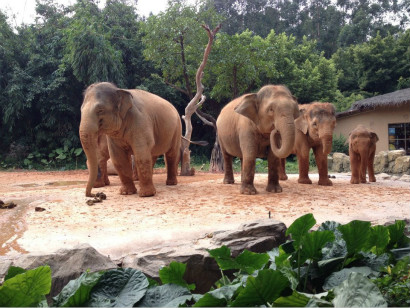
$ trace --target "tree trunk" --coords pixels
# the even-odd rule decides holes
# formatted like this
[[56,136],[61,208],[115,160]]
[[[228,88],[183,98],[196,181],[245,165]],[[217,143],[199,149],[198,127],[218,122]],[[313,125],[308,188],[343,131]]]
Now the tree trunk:
[[185,109],[185,115],[182,117],[185,123],[185,134],[181,144],[181,171],[180,175],[185,176],[191,176],[196,172],[190,166],[190,154],[189,147],[192,134],[192,126],[191,119],[192,115],[204,102],[206,98],[202,93],[204,88],[202,84],[203,71],[205,67],[208,57],[210,53],[213,41],[216,34],[222,25],[218,25],[212,32],[207,24],[202,26],[207,32],[208,36],[208,43],[205,49],[203,59],[197,71],[196,77],[197,91],[195,95],[191,100]]
[[220,146],[218,140],[217,134],[216,133],[216,138],[214,146],[212,150],[210,162],[210,170],[211,172],[220,173],[224,171],[224,162],[223,157]]

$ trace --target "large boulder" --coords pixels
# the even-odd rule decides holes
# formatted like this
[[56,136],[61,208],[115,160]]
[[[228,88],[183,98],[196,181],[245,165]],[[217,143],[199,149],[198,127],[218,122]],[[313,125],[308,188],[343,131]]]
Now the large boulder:
[[210,288],[221,276],[220,270],[213,258],[209,256],[208,249],[218,248],[224,245],[229,247],[234,257],[245,249],[255,252],[265,252],[277,247],[286,241],[286,226],[281,222],[270,219],[266,219],[244,224],[235,230],[227,231],[219,231],[205,235],[201,238],[189,243],[181,244],[177,246],[170,244],[152,248],[127,256],[122,261],[122,266],[135,268],[140,270],[153,279],[159,279],[158,273],[161,267],[169,265],[170,262],[174,261],[186,263],[187,266],[184,278],[189,283],[195,283],[196,287],[196,292],[202,293],[208,291]]
[[9,266],[16,266],[25,269],[31,269],[45,265],[49,265],[52,272],[52,285],[49,298],[57,295],[70,280],[78,278],[82,273],[88,271],[93,272],[107,269],[116,268],[117,266],[110,258],[102,255],[96,250],[88,244],[81,244],[70,250],[62,249],[50,254],[46,255],[29,254],[20,256],[15,259],[9,259],[6,257],[0,257],[0,264],[6,264],[6,266],[0,268],[0,281],[2,281],[7,273]]
[[392,172],[395,174],[399,174],[406,173],[410,174],[410,156],[399,156],[395,161],[395,163]]
[[333,156],[332,171],[337,172],[346,172],[350,171],[350,160],[349,156],[343,153],[334,153]]
[[390,162],[388,163],[393,162],[398,158],[405,155],[405,150],[392,150],[394,151],[389,151],[387,152],[388,156],[388,160]]
[[375,155],[374,162],[374,172],[377,173],[384,173],[388,169],[389,163],[388,155],[388,151],[380,151],[379,153]]

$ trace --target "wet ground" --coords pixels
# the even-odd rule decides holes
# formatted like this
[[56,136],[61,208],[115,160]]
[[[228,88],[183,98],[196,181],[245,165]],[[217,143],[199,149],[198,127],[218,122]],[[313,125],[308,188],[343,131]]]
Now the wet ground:
[[178,186],[165,186],[165,173],[157,169],[153,179],[157,189],[156,197],[141,198],[136,195],[123,196],[118,193],[120,182],[118,176],[110,176],[111,186],[92,190],[95,192],[104,192],[108,199],[90,206],[86,204],[85,187],[88,175],[86,170],[61,172],[0,172],[0,200],[17,203],[14,209],[0,209],[0,255],[13,255],[34,252],[38,253],[51,252],[61,248],[70,248],[80,243],[88,243],[104,254],[109,255],[114,259],[148,246],[168,242],[186,241],[213,231],[238,227],[242,222],[271,217],[288,225],[301,215],[308,213],[313,213],[318,223],[328,220],[335,220],[342,223],[346,223],[354,219],[366,220],[378,224],[410,217],[410,184],[406,182],[378,179],[377,183],[351,185],[349,174],[335,174],[332,187],[317,186],[317,175],[311,175],[314,185],[297,184],[297,175],[291,175],[288,181],[281,182],[284,192],[277,194],[264,191],[267,180],[267,174],[256,174],[255,185],[259,193],[253,196],[239,195],[240,176],[236,175],[236,183],[232,185],[222,185],[223,174],[199,173],[192,177],[178,177],[179,182]]

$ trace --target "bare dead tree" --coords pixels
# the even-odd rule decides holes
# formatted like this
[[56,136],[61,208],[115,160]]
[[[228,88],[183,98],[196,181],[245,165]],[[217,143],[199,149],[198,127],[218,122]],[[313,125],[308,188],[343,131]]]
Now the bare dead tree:
[[207,31],[208,37],[208,43],[206,47],[204,52],[203,59],[197,71],[196,76],[197,91],[195,95],[188,104],[185,109],[185,113],[182,117],[185,123],[185,134],[182,140],[181,152],[181,175],[186,176],[193,175],[195,171],[193,168],[190,168],[190,152],[189,147],[192,134],[192,128],[191,117],[204,102],[205,102],[206,98],[203,94],[204,87],[202,83],[203,72],[209,55],[210,54],[214,38],[216,34],[221,27],[220,23],[212,32],[208,25],[201,25]]

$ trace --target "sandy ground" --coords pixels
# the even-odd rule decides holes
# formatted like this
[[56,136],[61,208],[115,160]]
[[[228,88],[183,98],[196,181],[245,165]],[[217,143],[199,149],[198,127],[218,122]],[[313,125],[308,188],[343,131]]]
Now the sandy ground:
[[[18,205],[14,209],[0,209],[0,255],[13,256],[17,254],[51,252],[61,248],[70,248],[80,243],[88,243],[104,254],[116,259],[142,248],[167,242],[186,241],[213,231],[237,227],[242,223],[258,219],[267,218],[270,212],[271,218],[284,222],[288,226],[298,217],[307,213],[313,213],[318,224],[330,219],[343,223],[356,219],[371,221],[374,225],[410,217],[410,184],[402,181],[383,180],[379,176],[376,183],[355,185],[349,184],[350,174],[335,174],[332,187],[317,186],[317,174],[311,174],[312,185],[297,184],[297,175],[289,175],[289,180],[282,182],[283,192],[276,194],[264,191],[267,180],[267,174],[256,174],[255,185],[259,193],[252,196],[239,194],[240,176],[236,175],[236,183],[232,185],[222,185],[223,174],[198,173],[192,177],[178,177],[179,182],[178,186],[165,186],[165,173],[157,170],[154,176],[157,193],[154,197],[141,198],[136,195],[123,196],[118,193],[120,182],[118,176],[110,176],[111,186],[92,190],[95,192],[104,191],[108,199],[92,206],[86,205],[85,186],[88,175],[86,170],[61,172],[0,172],[0,200],[7,202],[13,201]],[[45,208],[44,212],[35,211],[36,207]]]

